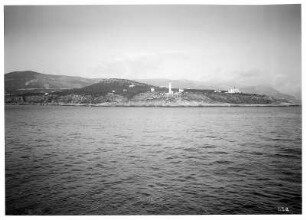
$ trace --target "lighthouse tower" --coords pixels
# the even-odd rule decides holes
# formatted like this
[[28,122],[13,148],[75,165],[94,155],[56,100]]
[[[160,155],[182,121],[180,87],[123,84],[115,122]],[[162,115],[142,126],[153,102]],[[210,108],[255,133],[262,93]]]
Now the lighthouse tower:
[[169,82],[169,90],[168,94],[171,95],[173,95],[172,87],[171,86],[171,82]]

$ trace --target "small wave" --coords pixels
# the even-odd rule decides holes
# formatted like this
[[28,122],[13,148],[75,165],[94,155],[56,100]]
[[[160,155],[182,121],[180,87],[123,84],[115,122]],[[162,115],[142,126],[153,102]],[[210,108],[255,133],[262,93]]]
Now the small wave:
[[203,147],[203,148],[210,149],[218,148],[216,146],[210,145],[206,145],[204,146]]
[[223,155],[229,154],[227,152],[223,151],[212,151],[208,153],[212,154]]
[[168,163],[173,164],[177,164],[182,163],[182,160],[172,160]]
[[259,156],[264,154],[265,153],[259,152],[250,152],[251,155]]
[[233,162],[232,161],[224,160],[217,160],[219,161],[215,161],[215,163],[220,164],[227,164],[225,165],[229,164],[232,164]]
[[184,148],[184,151],[193,152],[197,152],[199,150],[196,148]]
[[[79,214],[91,215],[96,214],[173,214],[276,214],[278,205],[287,206],[293,211],[289,213],[301,213],[302,176],[301,171],[301,135],[295,131],[301,124],[296,120],[286,120],[296,118],[296,115],[283,113],[291,109],[265,108],[213,108],[164,109],[156,108],[81,108],[51,108],[56,114],[45,114],[49,107],[44,107],[44,120],[40,120],[42,110],[37,107],[21,107],[31,109],[27,114],[34,117],[23,117],[16,120],[12,112],[6,112],[10,119],[10,124],[6,124],[6,147],[5,151],[6,173],[6,214],[43,214],[47,213],[64,215]],[[274,112],[285,117],[275,120]],[[38,125],[29,129],[19,129],[28,127],[34,122]],[[25,112],[17,109],[13,111],[26,116]],[[282,140],[271,140],[271,137],[281,137]],[[250,117],[236,117],[243,114]]]

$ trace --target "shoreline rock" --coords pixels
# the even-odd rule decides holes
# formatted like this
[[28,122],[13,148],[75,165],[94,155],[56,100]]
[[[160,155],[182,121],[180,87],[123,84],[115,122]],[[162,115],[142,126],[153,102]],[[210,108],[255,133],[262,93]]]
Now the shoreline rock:
[[303,106],[300,104],[283,103],[281,104],[237,104],[223,103],[215,104],[199,103],[187,104],[189,105],[183,104],[162,104],[164,105],[156,104],[152,104],[130,103],[112,103],[90,104],[68,103],[5,103],[6,106],[15,105],[29,105],[50,106],[61,106],[82,107],[159,107],[174,108],[179,107],[183,108],[194,107],[286,107]]
[[268,96],[255,94],[242,94],[244,93],[235,94],[217,93],[210,91],[203,90],[199,91],[192,91],[177,93],[170,95],[164,92],[141,92],[131,97],[118,94],[110,94],[93,96],[95,95],[63,94],[32,95],[32,94],[20,96],[9,95],[11,96],[5,96],[5,104],[18,104],[23,105],[27,104],[44,105],[75,106],[81,106],[104,107],[112,106],[133,107],[252,107],[281,106],[298,106],[302,103],[285,100],[277,99]]

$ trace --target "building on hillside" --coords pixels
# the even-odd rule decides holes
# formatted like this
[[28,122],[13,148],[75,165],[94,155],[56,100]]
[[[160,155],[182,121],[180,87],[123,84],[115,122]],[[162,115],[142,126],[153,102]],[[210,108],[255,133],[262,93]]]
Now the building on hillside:
[[128,86],[130,87],[128,88],[132,88],[136,86],[132,84]]
[[240,93],[242,92],[238,89],[240,88],[234,88],[236,87],[232,88],[228,89],[229,90],[225,93],[232,93],[230,94],[236,93]]
[[179,93],[185,92],[184,91],[184,89],[180,89],[179,87]]
[[155,90],[155,88],[153,86],[151,89],[151,92],[154,92]]

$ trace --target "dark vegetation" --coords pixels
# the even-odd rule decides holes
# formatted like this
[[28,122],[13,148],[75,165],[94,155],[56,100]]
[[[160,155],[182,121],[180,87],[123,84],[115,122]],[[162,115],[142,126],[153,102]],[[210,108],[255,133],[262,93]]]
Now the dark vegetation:
[[5,92],[8,94],[25,94],[30,92],[35,93],[41,93],[59,91],[64,89],[81,88],[92,84],[98,81],[97,79],[88,79],[80,77],[75,77],[59,75],[53,75],[43,74],[32,71],[18,71],[5,74]]
[[155,87],[147,84],[141,83],[134,81],[122,79],[106,79],[92,85],[88,86],[78,89],[65,90],[63,91],[57,92],[54,94],[61,95],[66,95],[73,94],[86,96],[87,95],[94,97],[104,96],[110,93],[123,96],[129,99],[130,99],[137,94],[142,93],[149,91],[151,91],[151,88],[157,88]]

